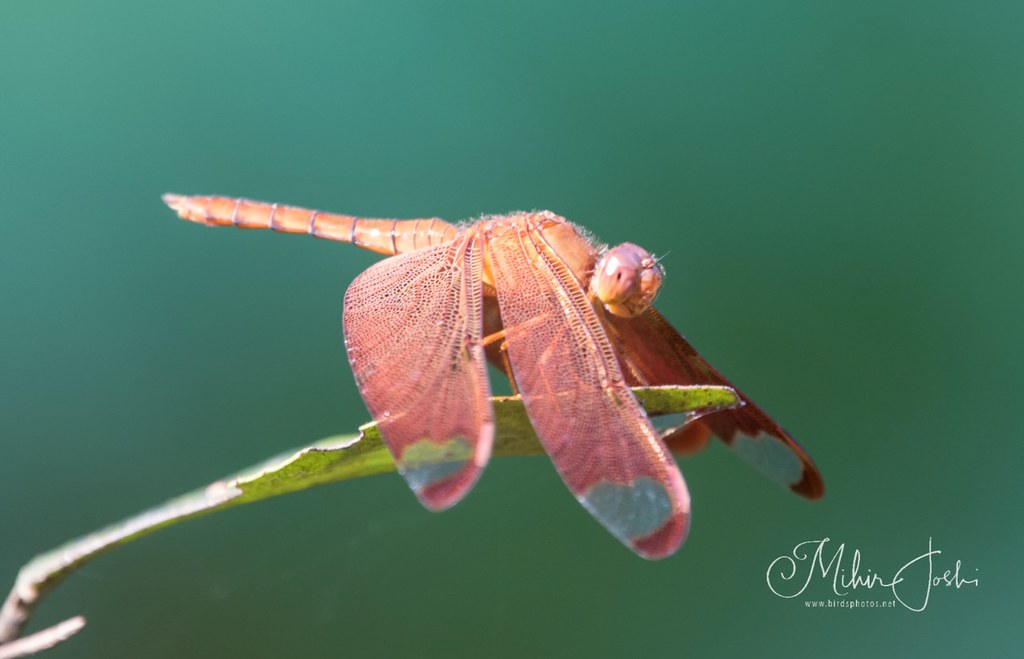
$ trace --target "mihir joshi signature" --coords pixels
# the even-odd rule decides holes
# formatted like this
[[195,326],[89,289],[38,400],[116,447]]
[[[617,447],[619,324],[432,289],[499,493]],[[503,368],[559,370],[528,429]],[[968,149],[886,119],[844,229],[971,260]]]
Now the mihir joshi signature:
[[934,558],[943,552],[934,548],[930,537],[927,552],[908,561],[888,579],[868,568],[862,568],[860,550],[855,548],[848,566],[844,561],[846,554],[846,543],[840,544],[826,564],[824,551],[831,539],[827,538],[802,542],[796,545],[791,554],[777,557],[769,566],[766,575],[768,587],[776,595],[783,598],[794,598],[805,592],[816,574],[826,580],[831,573],[832,591],[836,596],[843,597],[858,589],[888,588],[898,602],[911,611],[920,612],[926,608],[933,588],[961,588],[967,586],[978,586],[979,578],[968,579],[961,576],[962,564],[958,558],[953,569],[947,569],[940,575],[935,574]]

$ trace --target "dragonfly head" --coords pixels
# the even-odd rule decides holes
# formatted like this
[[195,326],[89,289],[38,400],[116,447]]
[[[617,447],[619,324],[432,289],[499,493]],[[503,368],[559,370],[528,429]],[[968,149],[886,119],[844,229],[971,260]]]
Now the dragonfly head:
[[651,306],[659,290],[664,274],[663,269],[649,252],[634,244],[624,243],[606,251],[597,262],[590,285],[592,293],[598,297],[610,313],[623,317],[634,317],[641,314]]

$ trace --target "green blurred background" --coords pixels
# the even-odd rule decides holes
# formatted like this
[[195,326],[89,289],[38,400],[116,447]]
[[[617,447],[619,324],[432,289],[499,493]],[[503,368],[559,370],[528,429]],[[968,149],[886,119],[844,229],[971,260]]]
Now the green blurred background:
[[[6,0],[0,7],[0,304],[0,577],[5,583],[34,554],[290,447],[353,429],[367,419],[344,356],[339,320],[344,289],[376,257],[348,246],[263,232],[206,229],[177,220],[159,201],[161,192],[224,193],[364,215],[463,218],[524,208],[548,208],[590,228],[608,242],[634,241],[664,254],[669,276],[658,305],[710,360],[800,438],[826,477],[826,499],[810,504],[766,481],[719,445],[684,464],[696,518],[688,544],[669,561],[646,563],[620,546],[573,501],[545,458],[498,460],[463,504],[440,516],[423,511],[397,475],[343,483],[196,520],[117,550],[72,577],[37,613],[33,629],[82,612],[91,624],[52,657],[377,656],[862,656],[866,651],[907,656],[998,655],[1020,646],[1021,430],[1013,419],[1021,360],[1024,176],[1024,4],[1013,2],[463,2],[151,3]],[[890,574],[934,540],[943,567],[959,558],[980,587],[935,591],[927,610],[812,610],[768,592],[766,566],[800,541],[826,537],[862,550],[864,566]],[[828,596],[820,581],[808,593]]]

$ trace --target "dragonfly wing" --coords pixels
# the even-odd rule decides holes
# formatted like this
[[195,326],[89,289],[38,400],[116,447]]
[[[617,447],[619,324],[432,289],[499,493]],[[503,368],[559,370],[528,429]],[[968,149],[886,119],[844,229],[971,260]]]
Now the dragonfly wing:
[[684,452],[691,451],[695,444],[710,433],[719,437],[737,454],[769,478],[807,498],[818,499],[824,494],[824,485],[820,473],[806,453],[790,435],[761,409],[707,363],[687,341],[653,307],[636,318],[622,318],[608,314],[605,320],[609,322],[617,339],[616,347],[623,362],[623,369],[632,380],[652,385],[681,385],[704,384],[729,386],[735,388],[744,404],[740,407],[713,413],[681,428],[665,438],[668,444]]
[[654,559],[671,555],[685,539],[689,521],[689,496],[681,473],[624,380],[604,330],[585,293],[569,268],[535,230],[508,231],[491,239],[488,246],[513,374],[533,427],[565,483],[586,509],[615,536],[643,557]]
[[455,504],[469,491],[489,459],[494,432],[490,393],[481,339],[482,326],[481,239],[474,234],[465,234],[448,243],[393,257],[377,263],[358,276],[347,291],[344,302],[343,323],[347,351],[357,385],[400,471],[422,503],[430,509],[441,510]]

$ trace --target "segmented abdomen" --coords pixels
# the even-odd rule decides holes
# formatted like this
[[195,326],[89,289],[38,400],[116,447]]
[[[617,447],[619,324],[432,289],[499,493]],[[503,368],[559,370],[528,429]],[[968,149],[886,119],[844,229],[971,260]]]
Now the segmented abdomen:
[[364,218],[335,214],[289,206],[221,196],[188,196],[167,193],[163,198],[164,202],[183,218],[200,224],[255,229],[269,229],[286,233],[305,233],[324,239],[351,243],[368,250],[389,255],[413,251],[452,240],[458,233],[456,227],[438,218],[412,219],[408,220]]

